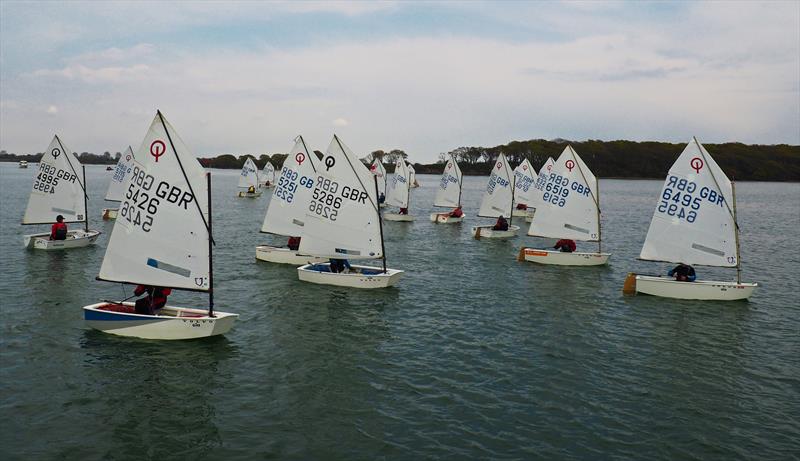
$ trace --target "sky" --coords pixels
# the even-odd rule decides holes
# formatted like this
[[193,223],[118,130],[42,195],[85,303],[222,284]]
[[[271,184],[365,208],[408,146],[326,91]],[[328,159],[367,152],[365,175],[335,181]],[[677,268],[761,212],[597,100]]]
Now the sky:
[[291,149],[295,135],[302,134],[311,147],[324,151],[335,132],[360,156],[375,150],[403,149],[414,162],[426,163],[459,146],[496,146],[510,141],[545,138],[686,142],[693,136],[706,143],[800,144],[800,2],[213,2],[20,2],[1,0],[0,5],[0,148],[17,154],[43,151],[55,132],[76,152],[118,152],[130,145],[137,149],[158,108],[197,156],[277,153]]

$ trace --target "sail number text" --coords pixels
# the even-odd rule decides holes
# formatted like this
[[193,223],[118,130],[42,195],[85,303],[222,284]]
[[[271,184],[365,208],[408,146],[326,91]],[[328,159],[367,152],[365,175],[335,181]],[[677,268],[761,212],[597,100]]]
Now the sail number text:
[[514,172],[515,178],[515,188],[522,191],[527,192],[533,184],[535,180],[531,176],[524,174],[521,172]]
[[120,215],[130,223],[140,227],[146,232],[150,232],[162,201],[188,210],[188,205],[195,199],[191,193],[169,183],[165,181],[161,181],[154,187],[156,180],[152,175],[146,173],[137,166],[133,170],[131,181],[120,208]]
[[492,195],[495,189],[498,185],[505,188],[510,186],[510,182],[506,179],[502,178],[493,171],[490,177],[487,187],[487,192]]
[[37,190],[41,192],[55,194],[55,188],[58,184],[60,179],[74,184],[77,179],[77,175],[62,169],[60,169],[46,163],[40,163],[39,172],[34,183],[33,190]]
[[544,202],[556,205],[563,208],[567,203],[567,199],[572,191],[580,195],[588,197],[591,192],[589,187],[577,181],[571,181],[566,177],[556,173],[550,173],[544,188],[544,192],[542,198]]
[[298,185],[309,189],[313,187],[314,183],[314,179],[306,176],[301,176],[298,172],[291,169],[287,165],[283,168],[273,196],[291,204],[294,199],[294,193],[298,190]]
[[457,178],[453,175],[449,174],[445,174],[441,179],[440,184],[440,188],[445,191],[450,183],[455,184],[459,183],[458,182]]
[[309,211],[321,217],[335,221],[344,200],[349,200],[356,203],[366,205],[366,199],[370,196],[364,191],[346,186],[340,187],[339,183],[319,175],[313,191],[312,199],[309,204]]
[[689,223],[695,222],[697,214],[700,209],[703,202],[709,202],[722,207],[724,202],[724,197],[715,190],[705,186],[698,188],[697,183],[671,175],[668,177],[663,190],[661,200],[657,208],[657,213],[664,213],[669,216],[684,219]]

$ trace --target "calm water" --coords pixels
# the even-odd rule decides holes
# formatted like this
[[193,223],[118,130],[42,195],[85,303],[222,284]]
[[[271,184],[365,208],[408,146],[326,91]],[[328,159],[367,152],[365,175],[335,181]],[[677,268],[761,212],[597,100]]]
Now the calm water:
[[[662,272],[667,266],[636,261],[662,182],[601,180],[605,249],[614,253],[608,268],[567,269],[515,262],[519,246],[536,242],[527,236],[504,242],[471,240],[467,226],[433,226],[427,219],[438,177],[419,175],[422,187],[413,192],[411,211],[420,219],[413,224],[386,223],[388,266],[408,271],[396,290],[358,291],[299,283],[295,269],[255,262],[254,247],[272,238],[258,233],[269,197],[253,200],[233,198],[238,171],[214,171],[215,275],[217,308],[241,314],[240,320],[226,337],[190,342],[156,342],[119,338],[86,329],[80,307],[100,299],[126,297],[133,288],[95,281],[112,225],[98,219],[110,173],[98,166],[87,166],[92,227],[105,232],[95,247],[60,254],[22,250],[22,233],[38,231],[39,226],[19,226],[36,166],[26,170],[0,163],[1,334],[0,415],[0,458],[5,459],[557,459],[785,459],[800,456],[800,317],[796,299],[800,286],[800,255],[796,235],[800,222],[800,184],[741,183],[738,188],[745,280],[762,284],[750,302],[714,303],[622,296],[620,290],[627,271]],[[489,221],[474,218],[486,178],[469,178],[464,195],[469,224]],[[180,293],[170,297],[175,304],[205,304],[205,295]],[[699,267],[699,276],[733,278],[736,272]]]

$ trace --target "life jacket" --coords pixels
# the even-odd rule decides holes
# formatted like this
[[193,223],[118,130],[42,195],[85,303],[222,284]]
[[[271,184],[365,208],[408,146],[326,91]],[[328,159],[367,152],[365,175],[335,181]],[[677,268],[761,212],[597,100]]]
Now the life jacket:
[[51,240],[66,240],[67,235],[68,231],[66,224],[62,222],[60,223],[57,222],[53,224],[51,231]]

